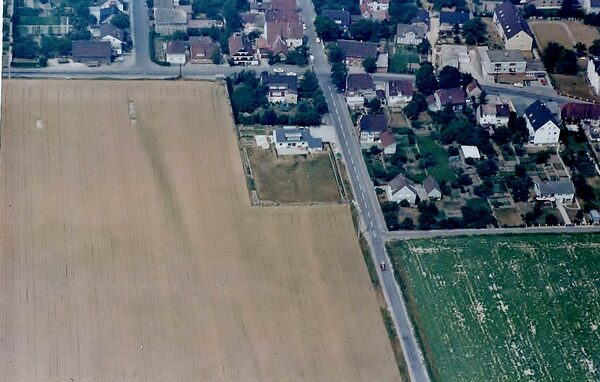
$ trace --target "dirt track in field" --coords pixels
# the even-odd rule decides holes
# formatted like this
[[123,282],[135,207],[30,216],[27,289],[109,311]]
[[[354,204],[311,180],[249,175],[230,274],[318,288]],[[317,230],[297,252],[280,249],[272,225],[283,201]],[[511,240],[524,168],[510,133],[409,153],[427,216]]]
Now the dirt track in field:
[[[399,379],[397,370],[370,282],[355,239],[347,207],[251,208],[224,87],[207,82],[4,81],[0,161],[0,381],[100,381],[390,381]],[[135,123],[130,121],[128,101],[135,107]]]

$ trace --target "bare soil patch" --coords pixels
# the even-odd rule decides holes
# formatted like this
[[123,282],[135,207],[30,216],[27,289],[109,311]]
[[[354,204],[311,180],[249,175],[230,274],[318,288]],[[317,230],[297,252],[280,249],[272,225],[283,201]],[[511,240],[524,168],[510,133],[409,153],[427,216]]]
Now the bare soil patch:
[[[211,82],[184,82],[54,81],[4,81],[0,159],[0,273],[0,380],[13,382],[128,381],[396,381],[400,377],[352,225],[348,206],[251,208],[225,87]],[[129,118],[130,101],[135,109],[135,121]]]

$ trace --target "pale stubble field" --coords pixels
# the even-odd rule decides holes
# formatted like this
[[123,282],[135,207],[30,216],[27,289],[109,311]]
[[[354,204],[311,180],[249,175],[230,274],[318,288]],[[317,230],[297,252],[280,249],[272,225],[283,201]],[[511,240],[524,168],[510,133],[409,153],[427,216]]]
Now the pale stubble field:
[[[224,86],[209,82],[43,81],[4,81],[0,160],[0,381],[392,381],[400,378],[353,229],[349,210],[343,206],[251,208]],[[129,104],[135,109],[135,122],[130,121]]]

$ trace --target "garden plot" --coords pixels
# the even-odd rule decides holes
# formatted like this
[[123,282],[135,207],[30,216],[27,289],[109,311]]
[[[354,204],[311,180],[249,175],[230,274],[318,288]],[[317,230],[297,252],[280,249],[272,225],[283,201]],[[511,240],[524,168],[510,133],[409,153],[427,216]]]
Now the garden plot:
[[405,290],[432,368],[435,381],[596,381],[600,380],[600,235],[535,235],[460,237],[444,239],[416,240],[391,244],[391,251]]

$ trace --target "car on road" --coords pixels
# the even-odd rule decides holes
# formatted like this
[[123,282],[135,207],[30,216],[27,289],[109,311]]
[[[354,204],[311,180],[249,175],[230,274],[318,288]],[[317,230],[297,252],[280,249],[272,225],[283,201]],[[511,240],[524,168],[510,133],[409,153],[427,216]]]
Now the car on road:
[[306,24],[304,22],[303,24],[303,30],[306,30],[307,28]]
[[321,39],[318,37],[316,37],[316,41],[317,43],[321,43]]
[[387,267],[385,262],[382,262],[379,264],[381,271],[386,271]]
[[513,84],[513,86],[521,88],[524,87],[523,83],[521,83],[517,82]]
[[274,71],[272,72],[279,73],[284,73],[284,69],[282,68],[276,68],[272,70]]
[[297,73],[293,72],[289,72],[288,71],[287,76],[297,76]]

